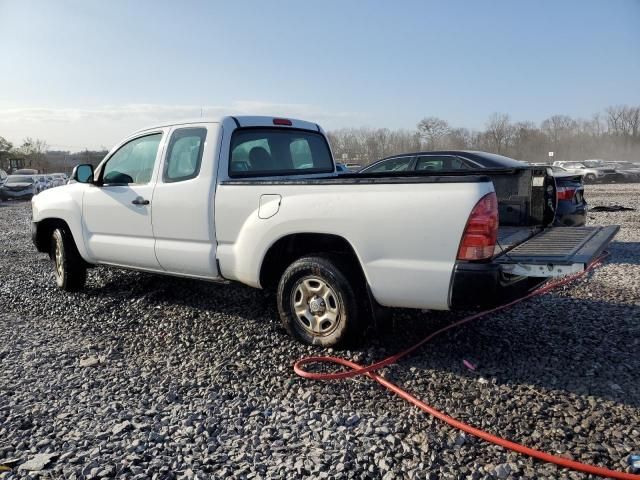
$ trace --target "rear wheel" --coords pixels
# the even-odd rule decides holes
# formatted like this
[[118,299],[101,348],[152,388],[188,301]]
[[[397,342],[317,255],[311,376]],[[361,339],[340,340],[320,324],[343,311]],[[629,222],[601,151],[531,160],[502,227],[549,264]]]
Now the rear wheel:
[[585,176],[585,181],[592,183],[596,181],[596,177],[595,175],[590,173]]
[[280,280],[277,297],[280,316],[287,331],[295,338],[304,343],[328,347],[344,344],[355,337],[359,332],[359,302],[354,289],[350,280],[357,281],[347,268],[337,266],[335,260],[318,256],[300,258],[289,266]]
[[52,234],[50,256],[54,264],[54,272],[57,286],[61,289],[67,291],[77,291],[84,287],[86,280],[86,266],[77,249],[71,234],[66,228],[56,228]]

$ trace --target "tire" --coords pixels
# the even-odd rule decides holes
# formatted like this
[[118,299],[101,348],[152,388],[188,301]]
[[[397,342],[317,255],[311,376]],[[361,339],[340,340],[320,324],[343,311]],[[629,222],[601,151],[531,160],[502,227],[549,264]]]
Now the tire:
[[585,181],[590,183],[594,183],[596,180],[596,176],[593,174],[587,174],[585,177]]
[[51,240],[50,258],[52,259],[54,266],[54,273],[57,287],[68,292],[81,290],[84,286],[86,281],[86,266],[77,249],[72,236],[68,229],[62,227],[54,230]]
[[326,347],[343,346],[360,335],[359,319],[362,309],[355,292],[360,291],[358,276],[352,273],[347,261],[338,268],[336,260],[319,256],[309,256],[298,259],[285,270],[278,285],[277,298],[278,310],[284,326],[290,335],[303,343]]

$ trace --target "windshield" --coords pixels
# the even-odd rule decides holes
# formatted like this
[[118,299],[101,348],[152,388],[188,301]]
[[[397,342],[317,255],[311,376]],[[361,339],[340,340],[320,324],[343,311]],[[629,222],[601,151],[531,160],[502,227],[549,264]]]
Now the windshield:
[[14,183],[33,183],[33,177],[27,176],[9,176],[7,180],[7,184]]

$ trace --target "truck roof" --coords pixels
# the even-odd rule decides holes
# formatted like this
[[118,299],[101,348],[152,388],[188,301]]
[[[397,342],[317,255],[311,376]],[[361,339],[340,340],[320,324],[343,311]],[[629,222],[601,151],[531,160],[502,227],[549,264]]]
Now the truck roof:
[[[238,127],[265,127],[274,126],[274,119],[285,119],[291,121],[291,128],[296,128],[323,132],[318,124],[302,120],[287,117],[271,116],[231,115],[230,116],[197,118],[163,122],[163,123],[146,127],[135,132],[136,133],[159,128],[180,125],[204,123],[223,123],[226,119],[230,119],[235,122]],[[280,124],[276,126],[284,126]]]

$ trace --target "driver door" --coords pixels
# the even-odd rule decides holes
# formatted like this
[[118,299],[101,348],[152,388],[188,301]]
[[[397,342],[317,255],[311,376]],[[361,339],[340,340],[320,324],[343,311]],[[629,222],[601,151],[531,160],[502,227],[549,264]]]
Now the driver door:
[[97,173],[96,185],[89,185],[83,196],[83,219],[85,242],[90,254],[96,262],[152,270],[162,270],[154,253],[154,239],[151,220],[152,196],[157,176],[157,172],[164,131],[148,132],[126,142],[102,165]]

